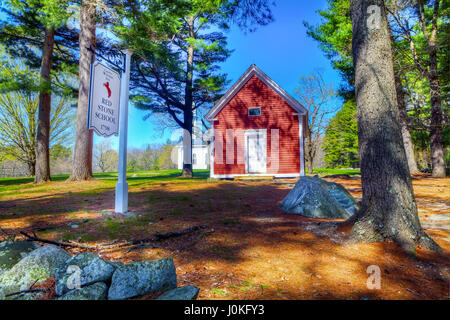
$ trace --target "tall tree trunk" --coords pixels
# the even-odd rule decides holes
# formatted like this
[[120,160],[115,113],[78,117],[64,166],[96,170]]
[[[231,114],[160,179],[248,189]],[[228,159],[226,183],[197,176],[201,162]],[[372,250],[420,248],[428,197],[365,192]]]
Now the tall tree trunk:
[[442,118],[443,120],[441,104],[440,89],[437,76],[437,69],[436,72],[436,77],[430,78],[431,102],[431,125],[430,134],[432,170],[432,177],[445,177],[446,173],[443,144],[442,137]]
[[92,176],[92,142],[93,136],[92,131],[87,129],[87,123],[89,96],[90,72],[90,66],[93,53],[87,49],[95,44],[95,32],[96,28],[95,23],[95,7],[92,6],[89,1],[82,1],[80,16],[80,34],[79,38],[80,48],[79,73],[79,91],[77,111],[76,137],[72,173],[70,180],[89,180]]
[[445,177],[446,173],[444,155],[442,136],[442,121],[443,121],[439,81],[438,74],[437,47],[437,22],[439,11],[439,0],[434,0],[433,11],[433,15],[431,29],[429,33],[426,23],[425,16],[424,2],[420,0],[417,3],[417,11],[421,27],[427,43],[429,58],[429,72],[426,73],[430,86],[431,109],[430,138],[432,169],[432,176],[437,177]]
[[440,88],[438,77],[436,44],[435,42],[429,46],[430,64],[430,76],[429,81],[430,85],[431,107],[430,149],[431,149],[432,175],[434,177],[446,177],[446,172],[442,136],[442,123],[443,119],[441,103]]
[[[190,44],[187,51],[187,67],[186,74],[185,95],[184,126],[184,128],[187,132],[183,136],[183,150],[184,154],[182,176],[185,177],[193,177],[192,164],[192,144],[193,110],[193,86],[194,48],[193,44]],[[194,38],[194,18],[189,16],[188,21],[188,25],[190,37]]]
[[314,173],[313,166],[313,144],[311,138],[311,134],[310,132],[306,138],[306,160],[307,164],[308,174],[310,174]]
[[385,8],[383,0],[351,0],[351,15],[353,31],[352,49],[355,72],[355,82],[359,146],[361,161],[361,171],[363,194],[361,208],[349,221],[353,224],[350,236],[352,240],[373,242],[391,239],[403,247],[407,252],[414,254],[418,244],[430,249],[438,249],[437,245],[423,230],[420,224],[407,161],[402,139],[396,96],[391,47]]
[[35,168],[36,166],[35,162],[31,161],[30,161],[26,164],[28,165],[29,175],[31,176],[35,176],[36,172]]
[[412,140],[410,132],[408,127],[409,119],[407,113],[405,99],[401,79],[398,73],[394,73],[397,101],[399,112],[399,117],[401,129],[402,137],[408,164],[410,175],[418,172],[417,164],[415,158]]
[[405,98],[403,88],[401,77],[401,71],[395,69],[395,61],[397,57],[397,51],[393,48],[395,41],[390,24],[387,25],[390,36],[392,48],[392,53],[394,64],[394,77],[398,110],[399,108],[399,117],[401,129],[402,137],[409,168],[410,174],[413,174],[419,172],[415,158],[412,140],[410,132],[408,127],[409,119],[406,108]]
[[51,91],[50,76],[52,65],[52,59],[54,44],[54,36],[55,32],[54,28],[45,29],[44,45],[42,51],[41,70],[40,74],[41,78],[40,82],[42,87],[40,88],[39,99],[38,123],[36,139],[36,160],[35,183],[50,181],[49,143],[50,139],[50,125],[51,103]]

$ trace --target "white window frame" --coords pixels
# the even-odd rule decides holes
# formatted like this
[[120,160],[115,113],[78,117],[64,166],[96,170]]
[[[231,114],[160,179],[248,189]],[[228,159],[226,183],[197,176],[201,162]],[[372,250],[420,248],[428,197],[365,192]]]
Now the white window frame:
[[[254,117],[261,116],[261,107],[249,107],[248,110],[248,116],[250,117]],[[250,112],[251,109],[257,109],[259,110],[259,114],[257,115],[251,115]]]

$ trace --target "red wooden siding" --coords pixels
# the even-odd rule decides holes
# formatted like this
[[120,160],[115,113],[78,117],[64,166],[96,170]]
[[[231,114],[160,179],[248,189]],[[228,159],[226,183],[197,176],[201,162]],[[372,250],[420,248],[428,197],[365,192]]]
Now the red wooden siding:
[[[214,126],[215,137],[222,136],[223,151],[222,160],[222,164],[218,163],[220,155],[215,152],[214,175],[245,174],[245,162],[238,165],[237,156],[237,139],[241,139],[242,149],[245,145],[243,135],[234,138],[234,164],[226,164],[226,129],[240,129],[244,130],[253,129],[267,129],[267,174],[285,174],[300,173],[299,121],[298,116],[292,115],[298,112],[289,105],[273,90],[260,80],[257,76],[253,76],[230,101],[215,117]],[[279,129],[279,161],[278,166],[273,166],[271,162],[271,129]],[[261,107],[261,116],[248,116],[248,107]]]

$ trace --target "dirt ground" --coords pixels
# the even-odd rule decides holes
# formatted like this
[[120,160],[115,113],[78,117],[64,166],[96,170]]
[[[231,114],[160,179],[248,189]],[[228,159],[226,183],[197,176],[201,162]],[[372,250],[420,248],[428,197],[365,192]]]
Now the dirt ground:
[[[199,231],[155,243],[151,246],[131,250],[127,247],[96,251],[102,258],[127,262],[173,257],[177,270],[179,286],[194,285],[201,288],[198,299],[449,299],[450,261],[450,179],[435,179],[426,175],[414,176],[413,183],[421,221],[425,229],[445,251],[439,254],[418,249],[416,258],[406,256],[394,243],[357,244],[347,243],[345,234],[336,229],[336,223],[284,213],[277,206],[292,187],[296,180],[252,181],[226,181],[212,182],[175,178],[169,181],[136,178],[130,182],[130,216],[122,216],[110,212],[114,201],[114,185],[113,181],[97,180],[82,183],[54,182],[37,187],[24,184],[11,191],[0,193],[0,228],[10,235],[23,230],[36,233],[39,237],[97,245],[147,238],[154,234],[180,230],[197,225],[208,226]],[[367,268],[372,265],[379,266],[381,273],[381,289],[367,288]],[[326,178],[342,184],[357,198],[361,197],[361,184],[359,178],[341,179]],[[82,249],[71,249],[73,254]],[[6,237],[4,232],[0,238]]]

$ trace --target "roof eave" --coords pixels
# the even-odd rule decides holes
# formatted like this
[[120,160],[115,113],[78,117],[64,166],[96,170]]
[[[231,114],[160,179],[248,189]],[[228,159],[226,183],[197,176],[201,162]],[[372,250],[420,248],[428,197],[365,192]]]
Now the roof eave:
[[240,78],[236,82],[219,100],[210,110],[205,117],[207,121],[212,122],[215,120],[214,118],[223,108],[240,90],[251,78],[255,75],[268,86],[271,88],[279,95],[293,108],[300,113],[306,115],[307,111],[301,104],[292,97],[284,90],[274,81],[260,70],[256,65],[252,64]]

